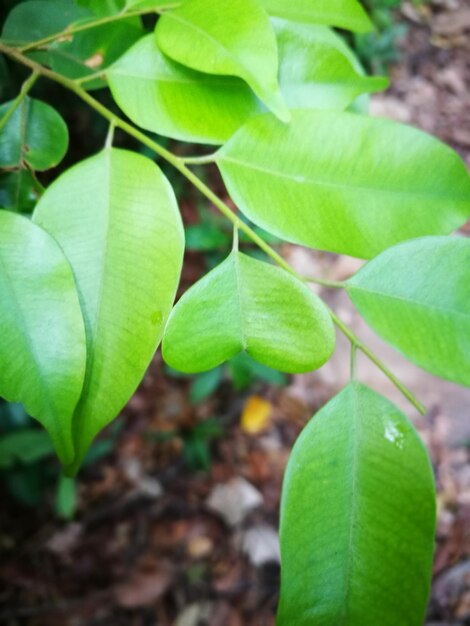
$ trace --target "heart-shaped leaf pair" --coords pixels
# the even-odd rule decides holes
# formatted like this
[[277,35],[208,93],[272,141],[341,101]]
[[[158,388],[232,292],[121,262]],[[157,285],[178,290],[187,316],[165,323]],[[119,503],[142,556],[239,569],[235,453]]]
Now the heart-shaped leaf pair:
[[309,290],[307,286],[282,269],[254,259],[237,251],[233,251],[226,260],[197,283],[182,297],[171,314],[163,340],[163,356],[169,365],[181,371],[191,373],[211,369],[243,351],[258,361],[273,368],[292,373],[310,371],[318,368],[328,360],[334,349],[335,333],[329,312],[320,299]]

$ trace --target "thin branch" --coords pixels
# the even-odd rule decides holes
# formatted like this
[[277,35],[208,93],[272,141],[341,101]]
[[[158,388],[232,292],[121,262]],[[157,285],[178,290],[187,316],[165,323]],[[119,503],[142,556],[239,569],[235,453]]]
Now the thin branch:
[[[303,277],[247,224],[238,217],[229,206],[225,203],[190,170],[181,159],[133,126],[114,114],[82,88],[74,81],[39,64],[26,57],[16,49],[8,47],[0,42],[0,51],[11,58],[70,90],[111,123],[142,143],[164,159],[182,174],[237,228],[243,232],[261,249],[281,267],[301,281],[306,282],[316,282],[331,287],[342,287],[343,283]],[[328,309],[334,323],[356,348],[362,352],[378,367],[421,414],[426,414],[426,409],[416,397],[331,309]]]
[[23,53],[40,48],[59,40],[66,40],[72,35],[104,25],[125,19],[141,16],[147,14],[159,14],[169,9],[176,7],[180,3],[169,2],[169,4],[161,7],[150,9],[149,8],[138,10],[130,11],[126,13],[120,13],[113,15],[102,17],[98,19],[83,22],[71,25],[64,30],[45,37],[18,48],[19,51]]
[[4,128],[16,110],[20,105],[23,101],[39,77],[41,73],[37,70],[33,70],[33,71],[29,78],[24,82],[18,95],[11,105],[5,113],[0,120],[0,132]]

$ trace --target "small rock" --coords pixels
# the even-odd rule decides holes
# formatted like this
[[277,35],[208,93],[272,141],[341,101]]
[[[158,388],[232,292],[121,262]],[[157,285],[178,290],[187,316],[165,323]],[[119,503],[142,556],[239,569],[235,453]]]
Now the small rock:
[[253,565],[259,567],[268,563],[280,563],[280,551],[278,534],[271,527],[264,525],[260,525],[251,528],[243,535],[242,546],[243,550]]
[[256,488],[244,479],[240,477],[235,477],[227,483],[218,485],[214,488],[207,501],[208,508],[221,516],[228,525],[235,526],[239,524],[246,516],[249,512],[263,504],[263,496]]

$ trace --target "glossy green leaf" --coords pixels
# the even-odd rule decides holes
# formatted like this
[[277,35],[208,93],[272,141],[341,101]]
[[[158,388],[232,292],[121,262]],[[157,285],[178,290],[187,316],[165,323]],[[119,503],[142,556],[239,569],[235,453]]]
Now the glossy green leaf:
[[470,386],[470,240],[456,237],[427,237],[400,244],[386,251],[371,261],[347,282],[348,292],[355,305],[368,324],[382,337],[402,352],[405,356],[436,375],[465,385]]
[[247,85],[239,78],[205,74],[194,71],[169,59],[160,52],[153,35],[149,35],[137,43],[107,71],[107,78],[114,98],[119,106],[134,123],[148,130],[180,140],[213,144],[223,143],[251,116],[261,111],[261,105]]
[[6,211],[0,211],[0,324],[3,339],[0,343],[0,395],[11,402],[21,402],[28,413],[42,423],[48,431],[62,463],[70,463],[74,454],[72,438],[72,416],[83,386],[86,355],[84,324],[72,271],[63,253],[55,241],[48,234],[25,218]]
[[36,203],[43,191],[43,187],[35,178],[32,172],[26,169],[20,169],[11,171],[0,171],[0,207],[6,210],[23,213],[31,213]]
[[116,416],[134,392],[142,378],[159,342],[176,293],[183,258],[184,238],[182,225],[173,191],[158,167],[151,160],[135,153],[114,149],[108,149],[80,163],[65,173],[46,190],[35,211],[34,220],[54,236],[66,254],[74,271],[85,319],[88,351],[87,371],[84,389],[74,420],[77,455],[72,472],[76,468],[96,434]]
[[[0,133],[0,168],[20,167],[26,164],[35,170],[45,170],[55,166],[61,161],[67,151],[68,143],[68,129],[62,117],[50,106],[41,101],[26,97],[14,112]],[[8,102],[0,105],[0,120],[11,107],[12,102]]]
[[[125,20],[121,20],[106,24],[75,34],[71,41],[61,42],[56,42],[49,48],[49,58],[52,68],[59,73],[73,79],[82,78],[103,71],[113,63],[133,45],[144,33],[140,20],[134,16]],[[104,80],[96,79],[82,83],[88,90],[105,86]]]
[[375,30],[372,23],[358,0],[260,0],[270,15],[296,21],[337,27],[361,33]]
[[281,592],[277,626],[378,626],[422,626],[430,587],[436,511],[432,469],[424,446],[410,422],[393,404],[364,385],[352,383],[326,405],[307,425],[293,448],[284,480],[281,508]]
[[465,223],[470,213],[470,180],[464,163],[450,148],[422,132],[394,122],[366,117],[350,113],[294,111],[291,125],[284,125],[269,114],[259,116],[247,122],[217,153],[216,160],[232,199],[250,220],[269,231],[292,242],[330,251],[368,258],[403,240],[424,235],[447,234]]
[[361,94],[384,90],[388,85],[388,80],[383,77],[369,77],[357,72],[350,60],[334,45],[326,41],[324,36],[318,36],[317,29],[307,25],[281,20],[275,20],[274,24],[278,42],[280,61],[280,80],[281,90],[290,109],[307,109],[344,110]]
[[157,42],[163,52],[174,60],[195,70],[212,74],[237,76],[245,80],[261,100],[283,121],[288,121],[291,117],[280,93],[277,80],[278,66],[276,39],[267,15],[257,0],[234,0],[224,4],[222,11],[219,0],[187,0],[180,7],[163,15],[158,22],[156,29]]
[[72,23],[79,20],[90,16],[89,11],[70,2],[58,0],[51,2],[47,0],[28,0],[18,4],[12,10],[5,21],[2,32],[2,39],[7,43],[18,45],[24,45],[60,32]]
[[172,312],[163,338],[163,357],[170,366],[183,372],[192,373],[211,369],[243,351],[261,363],[280,370],[290,372],[303,372],[317,369],[328,360],[334,350],[335,336],[330,315],[321,300],[302,283],[280,268],[256,260],[234,250],[225,261],[208,274],[185,293]]

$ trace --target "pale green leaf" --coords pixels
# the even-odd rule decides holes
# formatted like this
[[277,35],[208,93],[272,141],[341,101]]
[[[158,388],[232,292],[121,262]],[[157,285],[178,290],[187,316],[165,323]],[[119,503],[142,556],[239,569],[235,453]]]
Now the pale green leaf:
[[352,382],[311,420],[294,446],[285,475],[281,507],[281,595],[277,622],[278,626],[422,626],[430,587],[436,511],[432,469],[424,446],[410,422],[392,403],[363,385]]
[[261,363],[273,368],[288,372],[303,372],[317,369],[328,360],[334,350],[335,336],[330,315],[323,302],[302,283],[280,268],[261,262],[234,250],[227,259],[198,282],[184,295],[175,307],[170,317],[163,340],[163,355],[166,362],[172,367],[183,372],[192,373],[211,369],[243,351]]
[[348,292],[355,305],[368,324],[382,337],[402,352],[405,356],[436,375],[470,387],[470,240],[456,237],[427,237],[401,244],[386,251],[371,261],[360,271],[348,281]]
[[[56,166],[62,159],[67,151],[68,143],[68,129],[62,117],[50,106],[41,101],[26,97],[16,109],[0,133],[0,168],[17,168],[26,164],[35,170],[44,170]],[[0,119],[5,115],[13,103],[8,102],[0,105]]]
[[72,23],[79,20],[91,16],[89,11],[70,2],[58,0],[51,2],[47,0],[28,0],[18,4],[10,12],[4,24],[2,32],[2,39],[7,43],[18,45],[25,45],[31,42],[59,33]]
[[217,153],[216,160],[232,199],[249,219],[266,230],[287,240],[312,247],[368,259],[400,241],[424,235],[447,234],[464,224],[470,214],[470,180],[464,163],[451,149],[423,132],[391,121],[365,117],[358,114],[309,111],[294,111],[291,125],[284,125],[267,113],[248,121]]
[[49,433],[62,463],[69,463],[73,458],[72,417],[81,392],[84,380],[86,353],[84,324],[72,271],[63,253],[55,241],[48,234],[25,218],[0,209],[0,326],[2,330],[2,339],[0,343],[0,395],[11,402],[21,402],[28,413],[42,423]]
[[267,14],[256,0],[234,0],[224,4],[222,11],[219,0],[187,0],[180,7],[163,15],[158,22],[156,29],[157,42],[163,52],[176,61],[198,71],[214,74],[238,76],[246,81],[261,100],[283,121],[287,121],[291,118],[288,109],[280,94],[277,77],[278,69],[278,61],[276,39]]
[[375,28],[358,0],[260,0],[270,15],[296,21],[337,27],[361,33],[372,31]]
[[328,29],[281,20],[273,20],[278,42],[280,61],[280,80],[281,90],[290,109],[309,109],[344,110],[361,94],[384,90],[388,85],[388,80],[384,77],[368,77],[357,71],[353,63],[334,42],[329,41],[324,33]]
[[153,161],[135,153],[114,149],[108,149],[70,169],[48,188],[37,206],[33,219],[56,238],[72,265],[78,288],[86,325],[88,352],[87,370],[84,390],[74,418],[77,455],[73,470],[77,466],[96,434],[119,413],[140,382],[161,338],[164,326],[173,302],[180,275],[184,244],[184,234],[174,194],[167,180]]
[[114,98],[119,106],[134,123],[148,130],[180,140],[213,144],[224,143],[249,117],[262,111],[260,103],[246,84],[239,78],[200,73],[178,64],[162,54],[157,46],[154,35],[149,35],[138,42],[107,71],[107,78]]

